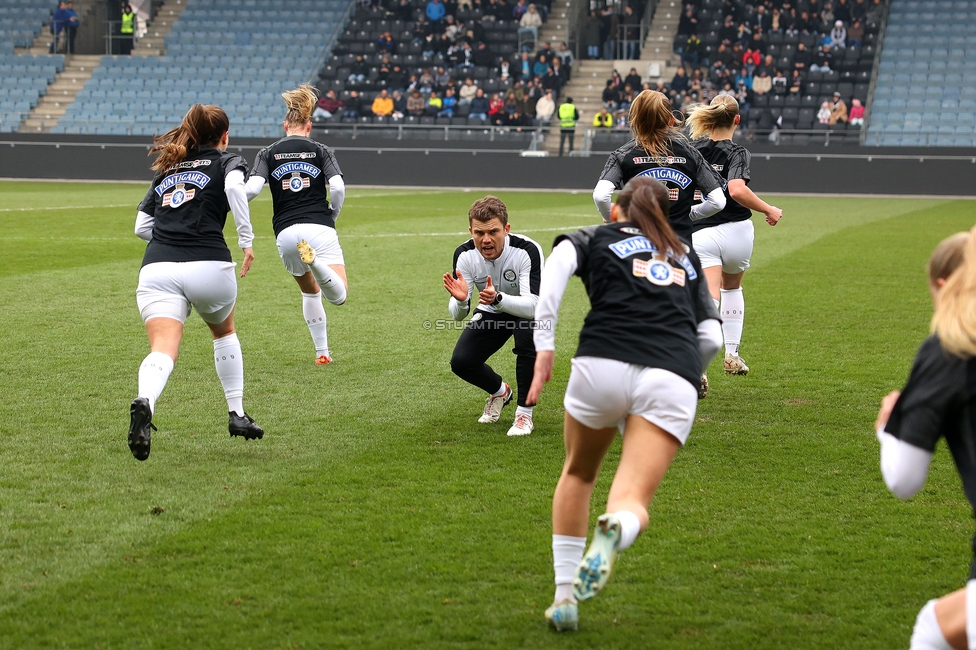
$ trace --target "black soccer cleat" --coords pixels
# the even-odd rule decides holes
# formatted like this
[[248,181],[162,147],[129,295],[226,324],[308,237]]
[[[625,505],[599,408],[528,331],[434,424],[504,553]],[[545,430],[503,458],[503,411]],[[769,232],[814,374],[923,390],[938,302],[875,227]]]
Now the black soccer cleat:
[[231,436],[239,436],[243,437],[247,440],[264,438],[264,430],[259,426],[255,422],[252,418],[245,413],[242,417],[233,412],[229,412],[229,431]]
[[147,460],[150,454],[150,430],[157,430],[151,421],[152,415],[148,399],[144,397],[139,397],[132,402],[130,408],[130,427],[128,435],[128,444],[131,452],[136,459],[140,461]]

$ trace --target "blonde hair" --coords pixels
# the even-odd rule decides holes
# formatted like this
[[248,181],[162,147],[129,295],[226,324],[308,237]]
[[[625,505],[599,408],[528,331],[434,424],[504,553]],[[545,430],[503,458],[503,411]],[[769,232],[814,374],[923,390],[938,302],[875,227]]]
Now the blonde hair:
[[221,108],[211,105],[193,104],[184,117],[180,125],[161,136],[155,137],[148,155],[159,154],[151,167],[154,171],[166,170],[190,156],[196,155],[202,146],[216,146],[229,128],[229,118]]
[[289,125],[298,126],[303,125],[310,121],[313,112],[317,104],[318,96],[316,89],[309,84],[302,84],[299,88],[285,92],[281,94],[285,101],[286,106],[288,110],[286,115],[285,120]]
[[[943,242],[937,247],[933,259],[939,253],[941,262],[947,266],[942,271],[948,270],[946,281],[936,298],[936,310],[931,323],[931,331],[939,337],[943,349],[950,354],[964,358],[976,356],[976,228],[966,233],[965,241],[957,235]],[[956,253],[952,251],[953,246],[961,248],[961,262],[955,270],[948,267]],[[930,277],[934,263],[930,260]]]
[[651,90],[643,90],[632,102],[629,113],[629,119],[632,131],[637,142],[650,156],[658,156],[662,157],[672,155],[670,143],[673,138],[683,138],[675,125],[678,121],[673,114],[672,105],[667,96],[659,92]]
[[938,279],[947,279],[962,263],[965,246],[970,236],[968,232],[959,232],[945,239],[936,246],[929,259],[926,268],[930,284],[935,285]]
[[734,97],[727,95],[716,95],[708,105],[698,104],[691,107],[685,122],[689,128],[691,139],[697,139],[707,135],[716,130],[723,129],[733,126],[735,118],[739,113],[738,103]]

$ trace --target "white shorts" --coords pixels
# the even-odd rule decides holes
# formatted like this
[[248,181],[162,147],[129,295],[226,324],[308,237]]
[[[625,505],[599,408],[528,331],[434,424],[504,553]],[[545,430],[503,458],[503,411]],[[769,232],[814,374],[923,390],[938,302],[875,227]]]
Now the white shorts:
[[297,251],[297,244],[303,240],[307,241],[316,252],[316,259],[322,260],[328,265],[344,265],[344,260],[336,229],[319,224],[299,223],[288,227],[279,234],[276,241],[279,253],[286,270],[294,276],[302,276],[309,272],[309,266],[302,262]]
[[564,400],[565,411],[585,426],[595,429],[617,426],[622,432],[628,415],[640,416],[664,430],[684,445],[690,433],[696,413],[698,398],[697,387],[678,375],[667,370],[636,365],[610,359],[594,357],[577,357],[572,360],[572,368]]
[[184,323],[193,305],[206,323],[215,324],[224,322],[233,311],[237,298],[236,266],[233,262],[213,261],[193,261],[189,262],[159,262],[146,265],[140,271],[136,298],[139,309],[144,322],[157,317],[171,318]]
[[726,223],[697,231],[693,235],[693,246],[700,259],[703,268],[722,266],[723,273],[738,274],[749,268],[754,239],[754,225],[750,219],[736,222]]

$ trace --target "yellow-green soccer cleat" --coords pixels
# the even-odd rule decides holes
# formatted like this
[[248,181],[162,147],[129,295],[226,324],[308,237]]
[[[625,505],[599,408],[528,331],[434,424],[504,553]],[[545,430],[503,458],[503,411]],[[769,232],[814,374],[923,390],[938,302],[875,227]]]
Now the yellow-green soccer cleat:
[[724,370],[726,374],[733,375],[739,375],[744,376],[748,374],[749,369],[742,358],[737,355],[726,354],[724,360]]
[[545,611],[545,617],[549,625],[557,631],[578,630],[578,606],[576,602],[567,599],[558,603],[554,603]]
[[574,587],[574,597],[579,601],[591,599],[604,588],[609,578],[621,537],[621,524],[615,515],[607,513],[599,517],[592,542],[577,569],[573,583]]
[[297,249],[301,260],[304,264],[312,264],[316,255],[314,248],[305,240],[301,240],[297,245]]

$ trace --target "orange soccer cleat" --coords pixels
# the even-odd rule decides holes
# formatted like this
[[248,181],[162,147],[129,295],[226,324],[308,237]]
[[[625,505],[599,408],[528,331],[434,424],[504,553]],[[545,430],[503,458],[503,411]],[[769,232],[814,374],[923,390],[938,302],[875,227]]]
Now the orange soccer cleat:
[[315,365],[327,365],[333,361],[329,356],[325,355],[319,355],[315,361]]

